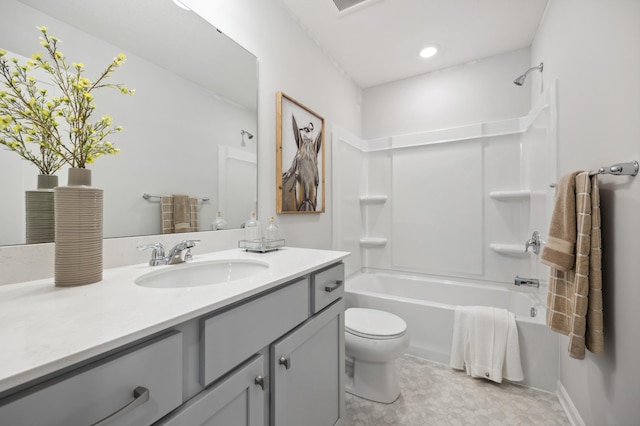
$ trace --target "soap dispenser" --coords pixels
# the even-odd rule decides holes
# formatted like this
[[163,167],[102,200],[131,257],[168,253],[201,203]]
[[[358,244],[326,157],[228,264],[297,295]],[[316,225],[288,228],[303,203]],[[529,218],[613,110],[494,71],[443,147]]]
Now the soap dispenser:
[[255,211],[252,211],[249,220],[245,221],[244,232],[245,240],[250,241],[257,241],[257,242],[261,241],[262,237],[261,225],[259,220],[257,220]]
[[279,227],[275,224],[275,220],[273,216],[271,216],[269,220],[269,223],[265,231],[265,237],[267,241],[274,241],[280,239],[280,232]]
[[226,221],[222,216],[220,211],[218,211],[216,215],[216,217],[214,221],[211,225],[211,230],[222,230],[226,228],[227,223]]

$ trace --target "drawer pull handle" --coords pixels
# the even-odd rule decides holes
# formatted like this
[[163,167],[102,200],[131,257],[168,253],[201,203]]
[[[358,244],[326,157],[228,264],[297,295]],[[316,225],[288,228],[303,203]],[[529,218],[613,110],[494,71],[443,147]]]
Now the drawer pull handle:
[[93,424],[93,426],[104,426],[109,424],[116,418],[125,414],[131,411],[140,406],[149,400],[150,393],[148,389],[144,387],[140,386],[135,388],[134,393],[133,391],[134,400],[129,403],[107,417]]
[[286,370],[290,369],[291,365],[290,358],[282,356],[279,360],[279,364],[284,366]]
[[324,288],[326,292],[331,292],[337,289],[341,286],[343,285],[343,280],[336,280],[335,284],[333,285],[328,285]]
[[259,375],[255,378],[254,382],[255,384],[260,386],[262,390],[264,390],[265,380],[264,382],[264,377],[260,375]]

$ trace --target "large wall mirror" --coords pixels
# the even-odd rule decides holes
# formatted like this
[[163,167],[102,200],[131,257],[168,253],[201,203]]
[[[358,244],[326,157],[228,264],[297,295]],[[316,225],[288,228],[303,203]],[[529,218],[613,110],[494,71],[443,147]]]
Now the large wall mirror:
[[[126,63],[115,71],[111,81],[135,89],[135,96],[129,97],[108,90],[96,92],[97,115],[108,114],[125,129],[109,139],[122,151],[117,155],[100,157],[92,166],[93,186],[104,189],[104,237],[116,237],[161,234],[161,203],[155,196],[183,194],[199,198],[199,230],[208,231],[219,210],[227,223],[227,228],[238,228],[257,207],[257,120],[258,66],[256,58],[192,11],[183,9],[170,0],[3,0],[3,12],[0,18],[0,47],[23,58],[42,51],[36,26],[47,26],[49,34],[61,39],[59,48],[70,61],[84,62],[88,78],[95,78],[120,51],[127,56]],[[25,244],[25,191],[36,188],[38,169],[3,147],[0,151],[0,245]],[[61,186],[66,184],[66,168],[58,172]],[[148,199],[142,198],[145,193],[153,196]]]

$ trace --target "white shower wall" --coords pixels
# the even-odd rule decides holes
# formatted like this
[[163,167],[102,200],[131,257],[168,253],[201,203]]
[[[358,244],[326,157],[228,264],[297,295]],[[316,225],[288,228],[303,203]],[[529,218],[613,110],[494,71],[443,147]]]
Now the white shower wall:
[[360,269],[363,262],[360,247],[360,240],[362,232],[362,225],[365,221],[360,212],[360,206],[359,195],[367,192],[368,181],[367,176],[367,170],[368,162],[366,161],[365,146],[361,140],[345,131],[334,127],[332,135],[333,146],[332,161],[335,173],[332,190],[334,207],[332,211],[333,233],[332,237],[333,249],[338,249],[350,252],[349,260],[346,264],[346,275],[350,275]]
[[334,145],[338,154],[334,159],[335,193],[334,205],[341,207],[335,211],[335,248],[350,251],[354,254],[348,261],[350,271],[365,267],[511,283],[516,275],[546,279],[546,271],[539,267],[538,256],[524,252],[524,244],[535,229],[546,237],[550,196],[554,196],[549,184],[555,180],[555,134],[554,87],[549,87],[543,101],[525,117],[490,123],[482,123],[443,130],[391,137],[363,142],[340,131],[334,131]]

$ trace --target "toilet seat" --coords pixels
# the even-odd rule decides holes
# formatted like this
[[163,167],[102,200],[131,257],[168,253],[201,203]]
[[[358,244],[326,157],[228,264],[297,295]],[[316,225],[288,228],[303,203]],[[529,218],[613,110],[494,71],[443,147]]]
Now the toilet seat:
[[391,313],[378,310],[362,308],[350,308],[345,311],[345,330],[349,333],[362,338],[380,340],[396,339],[406,334],[407,328],[406,322],[401,318]]

